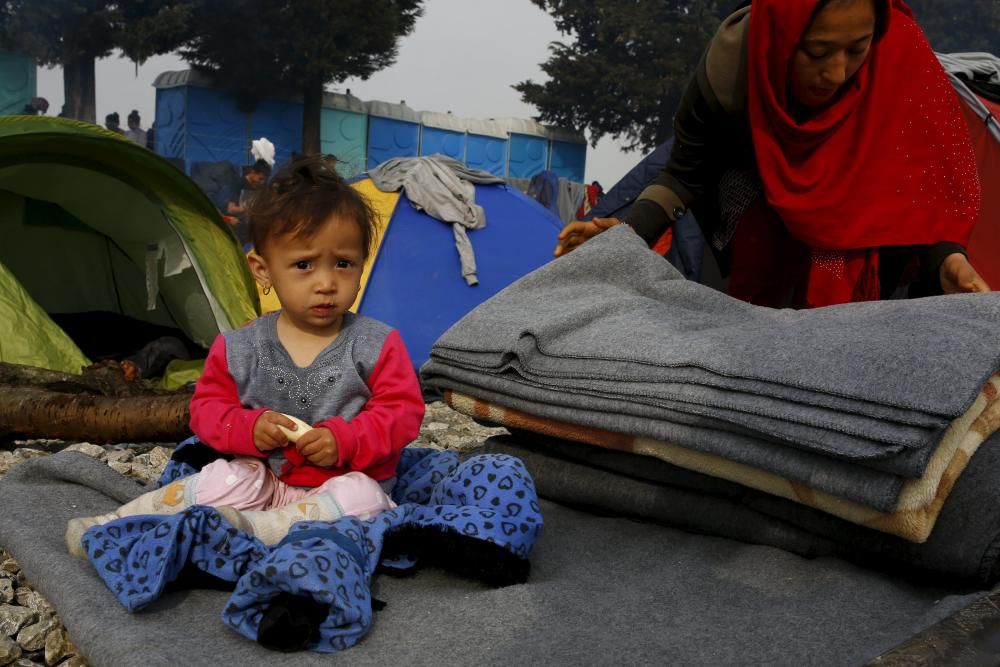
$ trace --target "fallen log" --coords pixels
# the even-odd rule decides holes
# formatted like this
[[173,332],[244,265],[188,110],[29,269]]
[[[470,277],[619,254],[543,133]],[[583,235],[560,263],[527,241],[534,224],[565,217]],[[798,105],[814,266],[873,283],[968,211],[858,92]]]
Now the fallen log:
[[92,393],[108,396],[134,396],[161,393],[150,388],[140,381],[134,364],[111,361],[102,361],[87,367],[78,375],[71,374],[30,366],[0,362],[0,385],[23,386],[33,386],[66,393]]
[[190,435],[188,428],[190,392],[181,392],[159,395],[111,397],[88,394],[59,392],[37,387],[0,385],[0,437],[15,438],[49,438],[67,440],[83,440],[95,443],[144,442],[176,442]]

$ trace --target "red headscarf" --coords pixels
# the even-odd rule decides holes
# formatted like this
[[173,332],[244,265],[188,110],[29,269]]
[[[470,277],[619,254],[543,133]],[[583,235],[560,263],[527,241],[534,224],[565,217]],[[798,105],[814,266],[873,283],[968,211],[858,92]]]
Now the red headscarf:
[[980,189],[974,153],[958,100],[944,72],[906,4],[900,0],[874,0],[886,4],[887,25],[862,66],[833,101],[802,122],[793,116],[788,99],[792,57],[815,12],[817,0],[752,0],[748,42],[748,111],[757,164],[768,202],[792,237],[805,244],[810,252],[806,305],[814,306],[878,297],[877,267],[879,246],[928,245],[945,240],[966,245],[979,210]]

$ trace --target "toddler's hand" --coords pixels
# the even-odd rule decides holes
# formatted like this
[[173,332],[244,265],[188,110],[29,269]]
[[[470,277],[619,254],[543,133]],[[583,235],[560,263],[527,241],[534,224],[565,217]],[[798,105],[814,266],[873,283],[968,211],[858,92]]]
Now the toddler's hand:
[[260,415],[253,428],[253,441],[258,450],[265,452],[285,446],[289,440],[279,427],[279,425],[293,431],[297,429],[296,424],[286,416],[278,412],[268,411]]
[[336,440],[329,428],[319,427],[308,431],[299,437],[295,447],[312,464],[321,467],[332,467],[337,461],[339,453]]

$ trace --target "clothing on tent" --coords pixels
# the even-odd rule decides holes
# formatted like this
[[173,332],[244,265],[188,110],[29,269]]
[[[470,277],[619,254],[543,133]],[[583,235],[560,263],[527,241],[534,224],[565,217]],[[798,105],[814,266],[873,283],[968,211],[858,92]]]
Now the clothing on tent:
[[402,189],[413,206],[439,220],[452,224],[456,247],[460,256],[462,276],[470,286],[478,284],[475,254],[467,234],[468,229],[477,230],[486,226],[486,217],[482,207],[476,204],[474,184],[503,183],[503,179],[483,171],[471,169],[454,159],[439,155],[424,157],[394,158],[369,171],[369,175],[376,187],[387,192]]
[[[551,204],[551,194],[546,193],[544,203],[531,190],[531,184],[543,174],[555,172],[544,172],[529,179],[524,179],[508,177],[507,182],[537,201],[560,218],[564,224],[579,219],[577,214],[585,195],[585,186],[581,183],[574,182],[564,177],[556,177],[556,205],[554,209]],[[542,187],[536,185],[536,189]]]
[[591,218],[590,214],[591,210],[595,208],[604,194],[603,187],[596,181],[583,187],[583,197],[576,211],[576,219],[582,220]]
[[937,58],[947,72],[964,75],[967,79],[982,79],[992,83],[1000,83],[1000,57],[989,53],[974,52],[972,53],[937,53]]
[[552,170],[547,170],[534,175],[530,180],[526,194],[534,199],[554,214],[559,216],[559,187],[560,179]]
[[581,204],[584,200],[586,196],[588,186],[560,177],[559,181],[560,185],[559,191],[558,202],[559,215],[562,220],[567,223],[578,219],[576,214]]

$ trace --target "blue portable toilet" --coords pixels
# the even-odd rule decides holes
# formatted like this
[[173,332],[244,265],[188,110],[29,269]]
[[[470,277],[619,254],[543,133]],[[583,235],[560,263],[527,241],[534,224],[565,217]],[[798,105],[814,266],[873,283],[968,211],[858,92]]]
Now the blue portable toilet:
[[420,120],[419,115],[404,103],[394,104],[378,101],[369,101],[364,103],[369,116],[368,141],[366,168],[372,168],[391,158],[400,157],[415,157],[419,156]]
[[0,115],[10,115],[21,114],[24,108],[36,94],[36,64],[34,59],[24,55],[9,53],[0,53]]
[[421,130],[420,155],[428,155],[441,154],[455,159],[461,162],[465,162],[466,152],[466,121],[449,113],[425,112],[420,112]]
[[556,127],[549,127],[549,169],[559,176],[578,183],[584,182],[587,143],[584,134]]
[[252,129],[252,117],[239,110],[233,98],[214,88],[210,77],[200,72],[186,70],[161,73],[155,80],[156,98],[155,151],[165,157],[183,161],[186,173],[190,173],[192,164],[198,162],[215,162],[224,160],[236,165],[247,164],[249,142]]
[[335,156],[338,160],[337,169],[341,176],[347,178],[361,174],[366,168],[366,146],[368,123],[368,118],[363,102],[348,91],[348,94],[325,93],[323,99],[323,107],[321,111],[321,149],[323,153]]
[[529,178],[545,170],[548,166],[549,130],[539,123],[529,119],[500,119],[501,126],[509,133],[508,160],[507,176],[513,178]]
[[493,120],[476,120],[468,119],[466,123],[466,157],[465,162],[468,167],[478,169],[503,178],[506,174],[506,164],[508,148],[508,134],[499,123]]
[[292,153],[302,153],[302,139],[303,105],[299,102],[292,102],[281,100],[265,100],[258,104],[252,115],[251,139],[265,137],[275,145],[275,165],[278,166],[290,160]]

